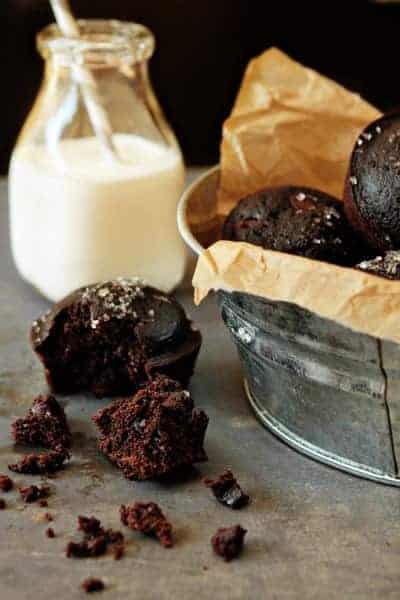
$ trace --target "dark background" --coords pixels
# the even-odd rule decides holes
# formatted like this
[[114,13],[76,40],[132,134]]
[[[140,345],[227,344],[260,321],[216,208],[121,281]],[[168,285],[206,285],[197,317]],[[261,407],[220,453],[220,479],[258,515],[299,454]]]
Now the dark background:
[[[189,164],[210,164],[217,161],[222,122],[231,109],[245,66],[250,58],[272,45],[276,45],[300,61],[316,69],[358,92],[382,110],[400,104],[400,2],[373,2],[366,0],[322,0],[318,1],[270,0],[71,0],[75,14],[81,17],[110,17],[141,22],[151,28],[156,35],[158,49],[150,64],[154,87],[165,112],[177,135]],[[41,77],[42,63],[35,49],[35,33],[53,19],[47,0],[0,0],[0,22],[2,33],[0,56],[3,74],[0,96],[0,172],[6,172],[10,153],[17,135],[36,93]]]

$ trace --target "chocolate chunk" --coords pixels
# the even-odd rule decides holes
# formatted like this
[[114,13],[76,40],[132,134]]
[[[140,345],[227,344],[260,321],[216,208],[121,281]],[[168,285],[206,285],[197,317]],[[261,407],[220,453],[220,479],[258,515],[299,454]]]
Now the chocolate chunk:
[[224,558],[225,561],[229,561],[238,556],[243,548],[244,538],[247,531],[239,525],[231,527],[218,529],[216,533],[212,538],[211,542],[214,552],[218,555]]
[[46,514],[45,512],[45,517],[48,522],[50,522],[54,520],[54,519],[51,513],[47,512]]
[[269,249],[345,266],[352,266],[361,259],[372,255],[369,246],[351,229],[344,212],[343,203],[323,192],[305,187],[284,186],[265,188],[242,199],[226,218],[222,234],[223,239],[246,242]]
[[181,388],[179,383],[164,376],[158,376],[131,398],[118,401],[100,411],[92,417],[101,433],[99,444],[100,449],[116,466],[120,468],[128,479],[148,479],[179,471],[185,467],[207,460],[203,445],[204,437],[209,419],[203,411],[194,410],[190,394]]
[[6,503],[4,499],[2,498],[0,498],[0,510],[2,510],[6,509]]
[[54,530],[51,528],[47,528],[45,533],[48,538],[54,538],[55,536]]
[[130,505],[122,505],[120,509],[121,520],[123,524],[134,530],[139,531],[147,535],[155,536],[165,548],[169,548],[173,546],[172,531],[172,527],[165,517],[159,506],[153,502],[144,503],[142,502],[136,502]]
[[222,504],[234,509],[238,509],[248,504],[249,500],[249,496],[242,490],[231,470],[227,469],[216,479],[205,478],[204,481],[205,485],[211,489],[216,499]]
[[44,498],[48,497],[50,494],[50,488],[47,486],[39,486],[34,485],[23,487],[18,489],[21,496],[26,503],[32,503]]
[[95,578],[89,578],[85,580],[84,580],[81,585],[82,590],[87,593],[95,592],[104,590],[105,587],[103,581],[99,579]]
[[64,463],[69,458],[69,454],[66,450],[60,451],[52,451],[40,454],[29,454],[25,456],[17,463],[9,465],[8,467],[11,471],[24,474],[38,475],[39,474],[51,474],[61,469]]
[[0,477],[0,489],[2,492],[6,492],[10,491],[13,487],[13,482],[11,478],[6,475],[1,474]]
[[99,397],[111,395],[127,395],[135,392],[140,385],[158,372],[173,376],[184,384],[190,379],[201,344],[201,334],[194,330],[182,307],[173,297],[158,290],[141,284],[139,280],[121,278],[79,289],[57,304],[50,313],[39,318],[32,326],[31,337],[33,348],[43,363],[48,381],[53,390],[70,394],[81,391],[90,391]]
[[40,395],[33,400],[33,403],[25,418],[18,418],[12,425],[12,436],[17,443],[55,449],[64,448],[69,448],[71,441],[71,433],[66,418],[64,410],[53,396],[49,395]]

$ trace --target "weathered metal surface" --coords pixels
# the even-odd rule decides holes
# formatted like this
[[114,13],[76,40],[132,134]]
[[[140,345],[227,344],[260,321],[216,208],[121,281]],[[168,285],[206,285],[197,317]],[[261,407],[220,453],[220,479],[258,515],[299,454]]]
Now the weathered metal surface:
[[[330,599],[397,599],[399,595],[400,515],[399,490],[349,476],[308,459],[293,451],[258,424],[250,410],[242,388],[242,375],[235,348],[228,336],[214,301],[208,301],[198,309],[193,309],[189,293],[182,296],[185,304],[203,330],[204,342],[192,388],[197,404],[206,409],[210,417],[207,445],[210,461],[188,480],[165,483],[129,483],[98,453],[90,415],[103,403],[90,398],[62,398],[74,433],[73,460],[63,473],[50,482],[54,491],[48,507],[56,518],[52,524],[57,536],[53,541],[43,535],[47,524],[40,522],[41,509],[34,505],[24,507],[14,492],[3,495],[10,507],[0,513],[0,600],[75,600],[83,597],[78,584],[87,576],[103,576],[109,588],[100,598],[117,600],[184,600],[195,597],[199,600]],[[8,463],[18,455],[9,436],[9,427],[14,416],[23,414],[35,393],[45,388],[42,373],[28,346],[27,333],[30,321],[48,306],[17,278],[9,255],[5,201],[5,185],[0,190],[0,472],[6,472]],[[175,525],[177,546],[169,551],[162,548],[155,542],[125,530],[128,543],[127,556],[117,563],[109,556],[95,560],[73,560],[64,558],[63,549],[67,540],[73,535],[77,514],[96,514],[109,526],[118,527],[118,505],[134,499],[151,499],[159,502]],[[239,512],[232,512],[215,502],[201,483],[199,476],[216,474],[226,466],[231,466],[254,499],[249,507]],[[209,540],[217,527],[238,522],[248,529],[247,546],[241,559],[228,565],[211,554]],[[19,483],[38,479],[16,476]]]
[[[287,442],[305,453],[339,468],[384,482],[400,485],[397,475],[397,461],[393,451],[391,414],[399,411],[400,397],[397,393],[399,380],[400,348],[394,344],[386,345],[386,356],[381,355],[382,344],[373,338],[353,332],[337,324],[318,317],[310,312],[290,304],[272,302],[246,294],[234,294],[219,293],[223,319],[235,340],[246,376],[247,388],[251,403],[261,421]],[[388,407],[385,400],[388,393],[390,397]]]

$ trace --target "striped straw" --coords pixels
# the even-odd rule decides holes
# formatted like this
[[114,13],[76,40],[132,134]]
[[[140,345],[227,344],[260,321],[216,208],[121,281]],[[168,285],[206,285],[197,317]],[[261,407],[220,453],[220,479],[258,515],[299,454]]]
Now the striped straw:
[[[90,70],[79,65],[74,65],[73,68],[74,77],[80,87],[89,118],[96,136],[100,142],[104,151],[109,159],[117,160],[117,152],[112,137],[112,128],[95,80]],[[73,16],[68,0],[49,0],[58,25],[63,35],[70,38],[79,38],[80,34],[78,23]]]

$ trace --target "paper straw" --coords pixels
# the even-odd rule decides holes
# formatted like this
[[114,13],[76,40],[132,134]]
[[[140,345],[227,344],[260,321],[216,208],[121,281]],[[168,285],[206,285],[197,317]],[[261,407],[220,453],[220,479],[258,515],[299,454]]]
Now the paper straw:
[[[96,136],[101,144],[103,149],[109,158],[117,160],[117,152],[112,137],[112,128],[95,80],[90,70],[79,65],[73,65],[74,79],[78,82],[88,114],[91,123]],[[63,35],[70,38],[79,38],[80,34],[79,26],[70,9],[69,0],[49,0],[58,25]]]

